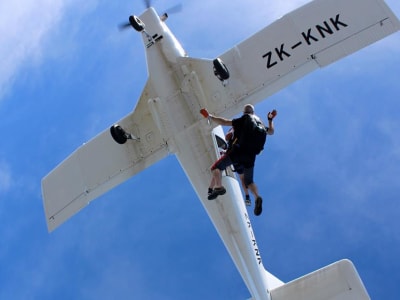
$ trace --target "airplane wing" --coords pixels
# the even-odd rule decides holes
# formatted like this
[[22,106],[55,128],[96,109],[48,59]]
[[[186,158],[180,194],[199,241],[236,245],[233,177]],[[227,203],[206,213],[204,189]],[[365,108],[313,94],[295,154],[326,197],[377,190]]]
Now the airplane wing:
[[383,0],[315,0],[286,15],[226,52],[219,56],[225,64],[231,77],[222,84],[212,73],[213,64],[210,60],[206,66],[203,62],[192,61],[193,66],[199,78],[208,88],[204,90],[205,98],[205,106],[209,111],[226,117],[230,117],[240,112],[244,104],[249,103],[254,104],[261,101],[300,78],[320,67],[324,67],[354,52],[399,30],[400,26],[399,21]]
[[133,141],[120,145],[113,140],[109,129],[104,131],[94,138],[80,147],[45,177],[42,181],[43,200],[48,229],[50,232],[85,206],[92,200],[169,154],[166,145],[153,119],[147,101],[155,95],[148,81],[138,103],[133,112],[118,122],[124,129],[140,139],[140,141]]

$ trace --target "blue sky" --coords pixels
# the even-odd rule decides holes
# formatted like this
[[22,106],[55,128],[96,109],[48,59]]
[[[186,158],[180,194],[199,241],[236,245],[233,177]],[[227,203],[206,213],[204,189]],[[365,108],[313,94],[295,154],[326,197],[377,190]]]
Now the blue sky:
[[[95,201],[51,234],[47,232],[41,197],[40,181],[45,175],[79,146],[132,110],[147,78],[141,37],[134,31],[119,32],[116,27],[132,13],[140,14],[145,7],[140,1],[25,0],[0,2],[0,129],[2,136],[0,147],[0,299],[246,299],[250,296],[223,245],[175,158],[171,156],[144,171]],[[332,65],[311,74],[256,106],[257,113],[263,117],[274,107],[278,110],[275,135],[269,138],[266,150],[257,160],[255,178],[265,202],[263,216],[251,218],[265,267],[283,281],[289,281],[342,258],[352,259],[372,299],[398,299],[400,292],[400,217],[400,135],[399,100],[400,34],[397,33]],[[183,12],[171,16],[167,23],[191,57],[214,58],[282,15],[309,1],[205,0],[183,2]],[[179,2],[159,0],[154,3],[159,12]],[[396,0],[387,0],[390,7],[400,17],[400,3]]]

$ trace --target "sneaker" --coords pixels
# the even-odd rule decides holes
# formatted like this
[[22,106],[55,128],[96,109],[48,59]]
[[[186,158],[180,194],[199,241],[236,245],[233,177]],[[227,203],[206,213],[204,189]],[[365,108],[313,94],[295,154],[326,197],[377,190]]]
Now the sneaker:
[[262,199],[261,197],[257,197],[255,201],[255,204],[254,213],[257,217],[258,216],[262,213]]
[[251,201],[249,195],[246,195],[245,198],[245,205],[247,206],[251,206]]
[[212,193],[208,195],[208,200],[212,200],[216,199],[219,195],[224,195],[226,193],[226,189],[224,187],[221,187],[213,189]]

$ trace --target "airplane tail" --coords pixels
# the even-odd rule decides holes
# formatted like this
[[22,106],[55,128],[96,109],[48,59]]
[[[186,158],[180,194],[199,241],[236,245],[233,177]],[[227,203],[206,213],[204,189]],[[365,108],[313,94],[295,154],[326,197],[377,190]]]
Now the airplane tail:
[[[344,259],[296,279],[285,284],[269,272],[265,270],[265,277],[271,290],[269,294],[271,300],[347,300],[366,300],[370,298],[352,262],[348,259]],[[256,300],[252,298],[248,300]]]

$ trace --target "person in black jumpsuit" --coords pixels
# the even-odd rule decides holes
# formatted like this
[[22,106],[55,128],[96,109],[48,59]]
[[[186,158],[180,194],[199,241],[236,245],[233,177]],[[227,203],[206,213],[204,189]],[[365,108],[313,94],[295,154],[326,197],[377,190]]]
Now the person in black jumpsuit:
[[[258,193],[258,189],[253,179],[255,161],[256,159],[256,154],[248,151],[246,151],[246,145],[240,145],[240,138],[244,133],[244,125],[246,118],[246,114],[254,115],[254,107],[250,104],[246,104],[244,107],[242,116],[235,119],[228,119],[211,115],[204,109],[202,111],[203,116],[207,116],[211,120],[220,125],[227,126],[231,126],[234,128],[235,136],[239,138],[234,142],[231,151],[229,151],[217,161],[213,165],[211,168],[213,177],[212,180],[214,187],[212,191],[208,196],[208,200],[214,200],[220,195],[226,194],[226,190],[222,185],[221,181],[222,177],[221,171],[225,170],[229,166],[233,164],[240,165],[243,167],[244,180],[246,185],[255,197],[255,203],[254,214],[257,216],[261,214],[262,210],[262,198]],[[274,135],[274,128],[273,119],[275,115],[271,113],[268,113],[268,121],[269,121],[267,133],[269,135]]]

